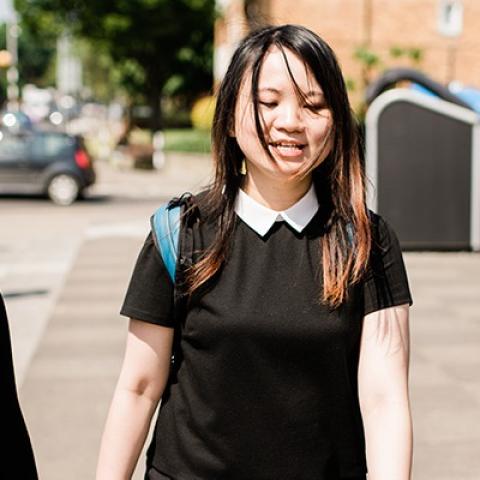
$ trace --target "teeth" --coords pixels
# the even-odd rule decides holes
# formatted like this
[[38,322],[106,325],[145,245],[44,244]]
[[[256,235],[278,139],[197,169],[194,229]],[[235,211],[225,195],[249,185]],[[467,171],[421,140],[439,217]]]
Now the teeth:
[[297,148],[301,149],[302,147],[302,145],[292,144],[275,143],[272,145],[276,147],[287,148]]

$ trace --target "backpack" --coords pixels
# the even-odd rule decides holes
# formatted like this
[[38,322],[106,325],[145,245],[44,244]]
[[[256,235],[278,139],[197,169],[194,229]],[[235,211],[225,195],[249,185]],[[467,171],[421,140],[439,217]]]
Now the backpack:
[[199,210],[192,194],[187,192],[179,197],[175,197],[168,202],[160,206],[151,217],[151,227],[155,244],[175,288],[182,280],[178,267],[191,265],[193,261],[193,246],[191,236],[191,230],[193,226],[199,219]]
[[166,269],[174,287],[174,304],[175,330],[171,358],[170,383],[175,381],[176,373],[182,359],[180,346],[181,332],[181,323],[185,318],[187,307],[187,299],[182,290],[183,276],[183,269],[177,267],[184,267],[191,265],[193,256],[193,245],[188,246],[188,229],[198,218],[198,210],[194,205],[191,193],[186,193],[160,206],[151,217],[151,227],[155,245],[164,263]]
[[181,219],[181,205],[171,205],[171,201],[159,207],[153,215],[151,222],[152,229],[155,239],[155,243],[166,268],[172,283],[175,284],[176,274],[176,268],[179,252],[180,221]]

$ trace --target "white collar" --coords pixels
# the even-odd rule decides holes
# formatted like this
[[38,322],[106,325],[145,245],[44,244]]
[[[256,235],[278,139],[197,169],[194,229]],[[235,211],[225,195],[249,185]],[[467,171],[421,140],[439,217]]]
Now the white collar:
[[275,211],[261,204],[252,198],[241,189],[239,189],[235,202],[234,210],[237,215],[251,228],[263,237],[270,229],[276,221],[285,221],[299,233],[306,227],[317,211],[319,206],[313,183],[304,196],[293,205],[284,211]]

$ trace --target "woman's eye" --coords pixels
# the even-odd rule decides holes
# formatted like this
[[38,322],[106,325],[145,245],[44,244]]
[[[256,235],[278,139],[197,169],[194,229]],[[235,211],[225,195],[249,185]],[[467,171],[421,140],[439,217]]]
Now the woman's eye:
[[326,105],[324,104],[306,104],[305,107],[306,108],[312,111],[317,112],[326,108]]
[[259,104],[268,108],[274,108],[277,104],[277,102],[272,102],[260,101]]

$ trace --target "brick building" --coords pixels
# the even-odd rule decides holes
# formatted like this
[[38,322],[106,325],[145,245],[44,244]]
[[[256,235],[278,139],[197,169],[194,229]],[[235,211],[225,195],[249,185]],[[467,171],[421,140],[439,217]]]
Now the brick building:
[[[233,49],[245,33],[256,26],[266,23],[278,24],[289,23],[301,24],[315,31],[329,43],[337,54],[349,86],[353,104],[362,99],[364,83],[374,78],[385,68],[396,66],[408,66],[419,69],[444,85],[454,80],[480,88],[480,0],[249,0],[217,0],[219,14],[215,34],[215,79],[221,79]],[[367,61],[377,59],[377,64],[367,69]],[[364,59],[363,61],[355,57],[355,52]]]

